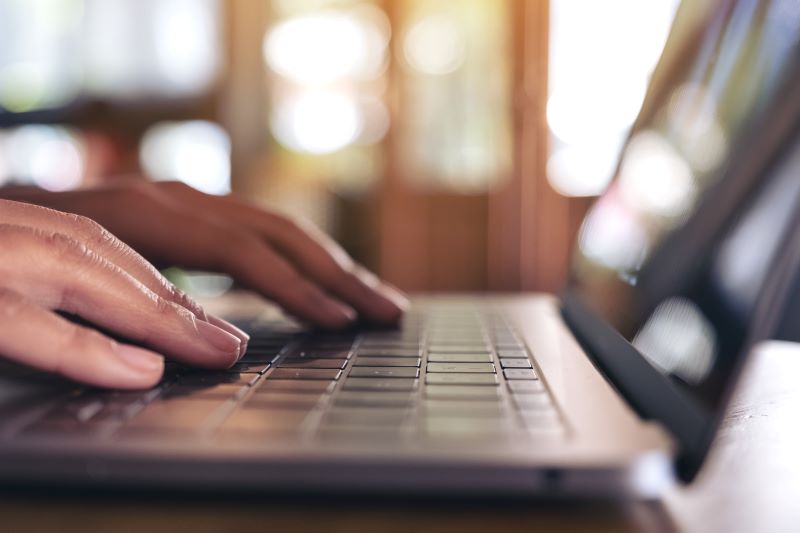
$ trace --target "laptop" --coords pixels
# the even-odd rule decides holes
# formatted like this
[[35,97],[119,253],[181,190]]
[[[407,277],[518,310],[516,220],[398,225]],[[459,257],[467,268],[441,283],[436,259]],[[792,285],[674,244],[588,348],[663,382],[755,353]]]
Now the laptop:
[[795,330],[781,326],[793,304],[785,295],[797,284],[797,237],[793,234],[800,206],[800,74],[797,60],[800,41],[800,8],[791,0],[757,2],[729,0],[701,9],[693,1],[682,6],[641,112],[625,146],[613,181],[587,214],[577,239],[570,279],[561,295],[420,295],[398,329],[319,333],[305,330],[247,295],[229,295],[207,305],[223,311],[252,335],[247,354],[229,371],[207,372],[170,364],[161,383],[151,390],[129,392],[89,389],[37,371],[4,364],[0,386],[0,482],[7,484],[230,490],[361,492],[394,494],[595,496],[624,495],[655,497],[675,480],[691,481],[702,465],[749,352],[757,341]]

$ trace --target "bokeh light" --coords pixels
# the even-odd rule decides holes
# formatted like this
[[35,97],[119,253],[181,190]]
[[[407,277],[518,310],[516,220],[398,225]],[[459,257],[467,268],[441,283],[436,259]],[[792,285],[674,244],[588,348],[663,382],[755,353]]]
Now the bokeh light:
[[692,206],[698,192],[691,169],[687,163],[665,138],[653,131],[642,131],[631,139],[627,147],[620,172],[619,182],[620,192],[629,206],[657,215],[677,218]]
[[404,58],[412,68],[429,75],[444,75],[455,71],[464,63],[466,50],[465,37],[460,27],[445,13],[429,15],[414,23],[408,30],[403,41]]
[[0,3],[0,107],[12,112],[24,112],[61,106],[75,99],[80,90],[81,74],[80,63],[74,60],[79,54],[80,22],[83,15],[83,2],[51,0],[5,0]]
[[156,61],[163,79],[173,91],[190,92],[195,88],[206,86],[213,80],[219,60],[219,41],[215,39],[219,14],[216,0],[159,0],[159,15],[153,19],[153,37]]
[[388,38],[377,24],[370,23],[370,19],[345,12],[330,11],[290,18],[279,23],[266,34],[264,41],[264,56],[267,63],[274,71],[297,83],[318,85],[349,77],[368,77],[376,75],[382,67],[382,57]]
[[85,86],[91,93],[114,98],[134,98],[152,94],[173,97],[200,93],[209,87],[219,70],[221,59],[220,0],[160,0],[156,2],[143,2],[139,0],[120,0],[109,2],[94,0],[87,5],[84,35],[81,40],[85,74]]
[[718,103],[711,93],[702,84],[690,82],[677,88],[671,96],[667,110],[667,120],[677,146],[689,161],[691,167],[700,172],[705,172],[714,168],[723,160],[728,150],[728,142],[726,134],[720,122],[718,111]]
[[583,255],[610,269],[620,272],[633,271],[646,256],[649,246],[649,239],[638,217],[622,205],[614,194],[607,194],[594,205],[585,219],[579,234],[578,243]]
[[554,151],[547,162],[547,173],[555,190],[564,196],[591,196],[602,190],[608,184],[608,178],[616,168],[619,150],[624,139],[612,138],[607,140],[598,139],[596,143],[585,146],[566,145]]
[[154,125],[143,136],[140,152],[140,158],[143,169],[156,180],[178,180],[209,194],[225,194],[230,192],[230,140],[224,129],[215,123],[204,121],[190,121],[186,122],[167,122]]
[[346,9],[330,9],[321,4],[312,2],[304,8],[293,5],[278,6],[285,16],[266,32],[263,43],[263,56],[271,75],[270,129],[276,141],[291,151],[314,155],[335,153],[355,144],[368,145],[380,142],[389,128],[389,113],[381,98],[383,84],[378,81],[386,69],[390,25],[385,13],[373,4],[361,2],[353,3]]
[[[613,174],[615,160],[643,102],[647,83],[665,42],[678,0],[607,0],[603,2],[588,0],[554,0],[551,5],[551,26],[549,88],[547,111],[548,124],[553,135],[553,150],[548,167],[548,178],[553,187],[563,194],[574,196],[597,195],[605,189]],[[567,157],[581,162],[567,162]]]
[[318,154],[334,152],[354,142],[358,137],[363,125],[363,119],[360,109],[351,97],[334,92],[320,91],[309,91],[297,95],[285,103],[273,113],[272,129],[278,141],[287,147],[297,151]]
[[19,183],[33,184],[48,190],[59,191],[72,189],[80,185],[83,178],[85,161],[81,142],[75,134],[66,128],[46,125],[26,125],[10,131],[5,139],[4,145],[5,162],[7,177]]
[[365,96],[359,100],[360,112],[363,117],[363,125],[359,134],[356,140],[357,144],[368,145],[375,144],[385,137],[388,131],[390,123],[390,117],[389,112],[384,102],[376,96]]

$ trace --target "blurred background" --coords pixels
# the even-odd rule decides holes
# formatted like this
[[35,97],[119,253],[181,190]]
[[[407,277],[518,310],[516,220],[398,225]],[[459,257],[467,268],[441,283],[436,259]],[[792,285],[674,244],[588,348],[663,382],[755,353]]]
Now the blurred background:
[[677,0],[382,0],[0,0],[0,185],[31,184],[55,191],[88,186],[134,174],[155,180],[180,180],[211,194],[234,193],[252,201],[312,220],[339,240],[355,258],[405,290],[557,290],[564,277],[572,243],[590,199],[604,189],[615,170],[617,156],[638,113],[677,6]]

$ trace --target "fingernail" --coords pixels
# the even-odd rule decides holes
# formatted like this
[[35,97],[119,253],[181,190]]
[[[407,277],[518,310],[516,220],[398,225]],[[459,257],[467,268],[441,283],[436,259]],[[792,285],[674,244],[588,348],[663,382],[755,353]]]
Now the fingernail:
[[327,300],[325,307],[326,307],[325,312],[330,316],[336,318],[340,325],[344,326],[349,325],[355,322],[357,318],[357,313],[353,308],[333,300]]
[[159,372],[163,371],[164,363],[164,358],[157,354],[147,350],[129,345],[119,344],[116,350],[117,355],[129,366],[137,370],[149,372]]
[[201,337],[217,349],[225,353],[236,353],[238,357],[241,350],[241,342],[239,338],[210,323],[197,320],[196,324]]
[[240,356],[246,352],[250,337],[247,333],[228,321],[214,315],[208,314],[208,322],[224,330],[240,339]]
[[381,283],[381,294],[384,296],[400,309],[404,311],[408,309],[410,305],[410,301],[404,294],[394,287],[385,283]]

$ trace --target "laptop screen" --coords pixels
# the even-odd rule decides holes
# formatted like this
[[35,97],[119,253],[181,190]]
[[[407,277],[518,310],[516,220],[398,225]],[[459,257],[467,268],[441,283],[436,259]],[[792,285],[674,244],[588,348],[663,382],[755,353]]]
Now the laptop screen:
[[[761,285],[800,195],[800,149],[783,148],[780,157],[760,166],[745,162],[758,148],[753,139],[769,137],[770,122],[763,119],[779,98],[786,98],[781,89],[798,66],[800,35],[800,5],[794,0],[757,1],[721,1],[700,14],[694,1],[682,5],[640,115],[625,146],[614,181],[588,212],[579,234],[570,285],[588,307],[619,331],[657,369],[711,414],[716,411],[742,348]],[[728,189],[749,182],[749,187],[733,207]],[[714,215],[729,209],[727,222],[714,221]],[[681,246],[691,240],[696,246]]]

